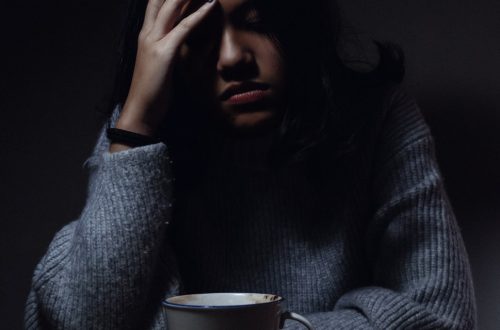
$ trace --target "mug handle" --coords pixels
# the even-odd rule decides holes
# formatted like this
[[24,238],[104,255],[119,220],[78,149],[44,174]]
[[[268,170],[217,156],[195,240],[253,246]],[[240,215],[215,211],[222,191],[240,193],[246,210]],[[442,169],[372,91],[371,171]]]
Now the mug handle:
[[285,321],[288,319],[294,320],[306,326],[308,330],[313,330],[313,328],[310,322],[304,317],[296,313],[286,311],[281,314],[280,323],[279,329],[283,329]]

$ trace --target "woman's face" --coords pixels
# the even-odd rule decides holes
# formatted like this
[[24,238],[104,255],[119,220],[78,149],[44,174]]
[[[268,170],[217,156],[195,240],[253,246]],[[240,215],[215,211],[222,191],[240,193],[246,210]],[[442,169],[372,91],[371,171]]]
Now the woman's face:
[[[213,110],[213,117],[230,128],[240,131],[250,131],[277,123],[282,115],[283,109],[285,73],[283,60],[276,46],[267,34],[258,12],[249,0],[219,0],[217,6],[201,24],[195,28],[181,48],[180,57],[182,79],[194,101],[201,107]],[[203,1],[192,0],[186,11],[185,15],[198,8]]]

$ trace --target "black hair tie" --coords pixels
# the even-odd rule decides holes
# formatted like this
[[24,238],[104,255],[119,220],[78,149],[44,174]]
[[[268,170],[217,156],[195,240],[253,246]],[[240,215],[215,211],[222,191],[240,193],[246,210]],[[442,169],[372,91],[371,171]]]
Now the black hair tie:
[[106,133],[107,137],[111,142],[116,143],[124,144],[133,147],[137,147],[154,144],[161,142],[159,139],[141,134],[117,128],[107,128]]

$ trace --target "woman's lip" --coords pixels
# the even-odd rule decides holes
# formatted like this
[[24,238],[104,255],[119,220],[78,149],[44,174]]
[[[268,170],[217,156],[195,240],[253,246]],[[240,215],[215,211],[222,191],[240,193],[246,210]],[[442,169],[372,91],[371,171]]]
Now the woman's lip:
[[268,94],[269,94],[267,90],[250,90],[252,91],[248,91],[241,93],[235,94],[225,101],[225,103],[232,105],[244,104],[256,102],[261,100],[268,96]]

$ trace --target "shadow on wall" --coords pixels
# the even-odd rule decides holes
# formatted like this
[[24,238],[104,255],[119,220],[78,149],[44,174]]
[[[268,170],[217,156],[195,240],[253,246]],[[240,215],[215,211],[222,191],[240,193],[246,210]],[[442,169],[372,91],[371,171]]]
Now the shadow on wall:
[[470,92],[450,91],[446,94],[436,92],[436,88],[431,91],[421,92],[417,98],[435,137],[438,161],[445,180],[445,184],[464,237],[470,257],[476,292],[480,329],[495,329],[500,323],[500,305],[498,301],[500,294],[500,286],[498,282],[500,275],[500,265],[492,256],[497,252],[500,239],[500,207],[500,176],[498,172],[500,168],[500,117],[498,100],[489,99],[486,95],[474,95]]
[[476,96],[468,94],[463,94],[457,91],[455,95],[433,95],[435,91],[428,93],[423,92],[418,98],[418,102],[428,122],[431,126],[437,145],[440,163],[448,179],[447,186],[453,193],[456,202],[466,202],[471,206],[492,202],[499,198],[500,177],[497,172],[500,167],[500,113],[497,109],[499,105],[489,101],[483,96]]

